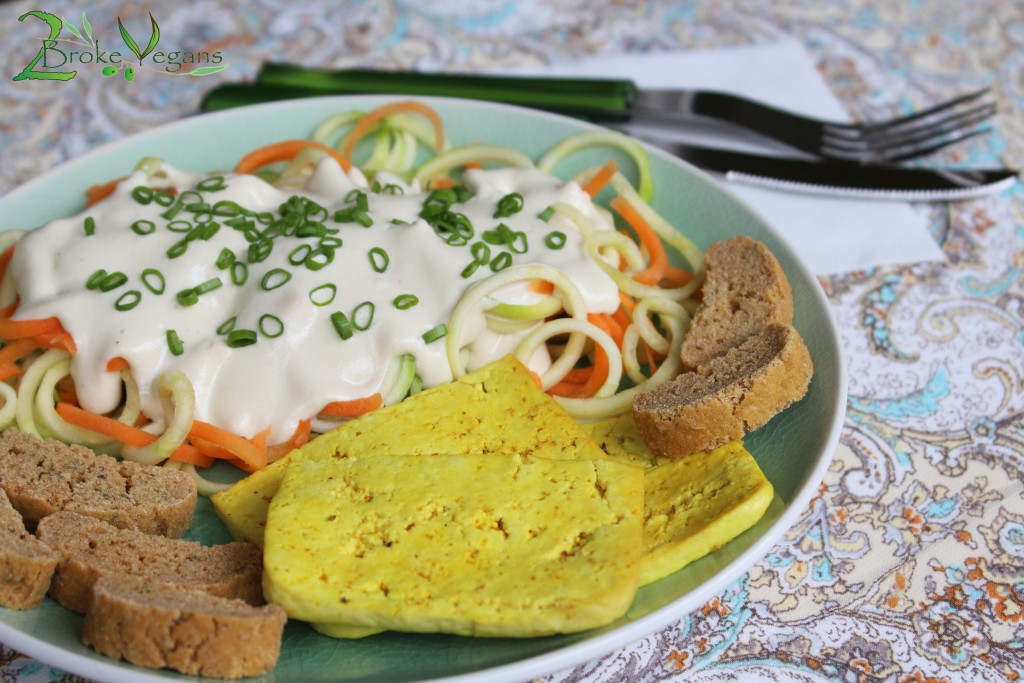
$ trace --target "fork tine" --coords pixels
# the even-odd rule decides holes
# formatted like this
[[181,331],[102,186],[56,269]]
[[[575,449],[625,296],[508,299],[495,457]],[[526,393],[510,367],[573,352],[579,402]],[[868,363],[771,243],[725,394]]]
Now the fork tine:
[[860,125],[862,131],[872,133],[902,127],[914,122],[954,109],[966,103],[975,101],[990,92],[990,88],[986,87],[977,91],[956,97],[928,108],[903,116],[880,122],[865,122]]
[[986,88],[959,96],[923,110],[878,122],[828,123],[823,126],[826,134],[838,140],[859,140],[867,133],[881,132],[889,129],[902,127],[953,109],[969,102],[975,101],[989,92],[990,88]]
[[849,137],[836,138],[827,129],[823,135],[822,145],[826,149],[836,149],[846,151],[861,151],[882,150],[896,146],[907,146],[929,141],[968,128],[974,127],[994,116],[996,109],[995,104],[988,103],[911,128],[898,128],[892,131],[880,132],[875,131],[867,132],[859,139],[855,140]]
[[911,129],[895,134],[888,134],[867,137],[866,141],[871,148],[880,148],[896,146],[907,146],[917,144],[976,127],[994,116],[996,110],[995,105],[985,105],[974,109],[959,116],[946,118],[929,125],[915,129]]
[[929,146],[921,147],[900,151],[901,148],[895,148],[882,153],[874,158],[887,162],[897,162],[922,157],[968,139],[992,132],[991,127],[985,127],[963,133],[959,135],[949,137]]

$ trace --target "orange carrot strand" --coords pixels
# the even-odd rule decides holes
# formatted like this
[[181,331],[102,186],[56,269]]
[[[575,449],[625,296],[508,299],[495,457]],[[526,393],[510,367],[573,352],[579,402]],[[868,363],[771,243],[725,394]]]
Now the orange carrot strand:
[[430,107],[420,102],[414,101],[399,101],[379,107],[369,112],[359,119],[353,127],[347,139],[342,153],[350,158],[357,143],[376,126],[378,122],[393,114],[400,113],[415,113],[423,116],[429,120],[434,128],[436,148],[439,151],[443,149],[445,144],[445,136],[443,122],[437,112]]
[[250,152],[238,162],[234,170],[239,174],[251,173],[270,163],[293,159],[300,151],[311,146],[326,153],[337,161],[343,170],[348,171],[351,167],[350,161],[331,147],[315,141],[299,139],[295,140],[288,140],[270,144]]
[[592,197],[596,197],[604,188],[618,170],[618,166],[616,162],[610,160],[600,169],[582,189]]
[[611,201],[611,207],[619,213],[636,233],[649,255],[649,266],[643,271],[633,276],[635,280],[644,284],[656,284],[662,279],[668,266],[667,254],[660,239],[648,223],[633,206],[621,195]]
[[345,401],[335,401],[328,404],[319,412],[323,415],[334,417],[355,417],[379,408],[382,404],[382,396],[379,392],[364,398]]

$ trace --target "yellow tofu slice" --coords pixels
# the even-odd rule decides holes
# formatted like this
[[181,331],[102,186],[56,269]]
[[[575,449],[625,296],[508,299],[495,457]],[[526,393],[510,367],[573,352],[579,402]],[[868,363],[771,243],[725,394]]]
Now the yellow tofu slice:
[[707,452],[694,454],[678,459],[657,458],[644,444],[631,415],[627,415],[582,426],[613,460],[646,467],[643,539],[640,583],[645,585],[671,574],[705,555],[718,549],[757,523],[765,513],[774,496],[773,488],[751,455],[738,440]]
[[321,632],[331,634],[335,624],[345,631],[366,628],[482,636],[523,637],[576,632],[604,625],[623,615],[633,601],[639,574],[644,478],[642,469],[613,461],[557,460],[524,456],[391,454],[292,461],[270,508],[265,537],[264,590],[269,600],[283,606],[290,617],[318,624]]
[[385,407],[351,421],[313,440],[302,448],[212,497],[215,509],[234,537],[261,546],[268,508],[290,464],[302,460],[320,460],[338,455],[355,456],[369,454],[520,454],[528,456],[542,448],[546,457],[573,459],[597,459],[606,457],[571,417],[534,383],[528,370],[511,355],[455,381],[434,387],[392,406]]

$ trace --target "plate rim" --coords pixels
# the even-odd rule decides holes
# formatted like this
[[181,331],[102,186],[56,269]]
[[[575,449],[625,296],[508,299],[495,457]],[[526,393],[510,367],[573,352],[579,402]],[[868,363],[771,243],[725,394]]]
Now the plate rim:
[[[815,306],[826,312],[825,320],[816,320],[817,331],[836,352],[832,360],[836,365],[836,393],[831,407],[832,417],[814,467],[803,474],[792,498],[772,525],[750,546],[703,583],[668,604],[606,632],[539,654],[504,664],[448,676],[420,679],[420,683],[469,683],[483,676],[495,683],[511,683],[550,674],[590,661],[633,643],[694,611],[708,596],[722,592],[761,559],[793,525],[809,504],[833,459],[844,423],[848,388],[847,364],[835,315],[820,282],[777,229],[756,209],[730,189],[728,183],[658,148],[637,140],[649,155],[655,156],[712,186],[752,216],[786,253],[791,266],[797,268],[802,279],[819,285],[809,288]],[[0,196],[0,207],[45,184],[51,175],[72,170],[171,128],[187,129],[214,118],[230,118],[296,107],[309,102],[339,102],[339,109],[348,102],[409,100],[411,96],[366,94],[362,95],[328,95],[275,101],[190,116],[143,130],[105,144],[61,163]],[[151,670],[112,660],[103,662],[68,650],[16,628],[0,619],[0,640],[9,647],[65,671],[111,683],[156,683],[181,679],[187,675],[166,670]],[[415,96],[418,101],[501,110],[572,125],[582,130],[601,130],[600,126],[552,113],[508,104],[462,98]],[[273,670],[263,677],[273,679]]]

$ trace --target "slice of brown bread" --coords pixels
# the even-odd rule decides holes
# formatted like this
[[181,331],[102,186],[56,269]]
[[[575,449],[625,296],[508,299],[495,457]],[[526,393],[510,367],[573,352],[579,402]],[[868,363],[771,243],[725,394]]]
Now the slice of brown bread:
[[26,531],[21,515],[16,511],[0,488],[0,606],[12,609],[25,610],[37,607],[46,593],[59,558],[59,555]]
[[67,511],[48,516],[39,523],[36,532],[38,538],[61,555],[48,594],[68,609],[83,613],[88,605],[93,584],[103,576],[127,575],[145,579],[153,585],[169,585],[202,591],[219,596],[240,599],[255,605],[262,604],[262,552],[244,541],[206,547],[197,542],[169,538],[129,529],[120,529],[100,520]]
[[644,441],[660,457],[679,457],[720,446],[762,426],[773,416],[805,395],[813,370],[810,355],[799,333],[789,325],[771,324],[746,339],[743,343],[704,363],[695,371],[683,373],[673,380],[650,391],[638,394],[633,403],[633,414]]
[[28,529],[33,530],[41,519],[60,510],[68,510],[106,521],[118,527],[137,530],[179,538],[190,526],[197,498],[196,482],[186,473],[168,468],[137,464],[96,453],[84,447],[38,437],[15,430],[7,430],[0,437],[0,484],[24,519]]
[[155,586],[146,581],[106,575],[95,583],[84,621],[82,642],[103,655],[151,668],[169,668],[186,674],[230,678],[259,675],[273,670],[279,656],[283,631],[287,618],[283,609],[277,605],[253,606],[243,601],[213,596],[204,592],[165,586]]
[[684,370],[693,370],[772,323],[791,324],[793,320],[793,305],[790,285],[777,259],[763,243],[745,236],[739,236],[710,245],[705,254],[705,281],[702,288],[702,299],[681,349],[681,357]]

